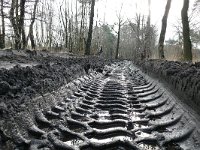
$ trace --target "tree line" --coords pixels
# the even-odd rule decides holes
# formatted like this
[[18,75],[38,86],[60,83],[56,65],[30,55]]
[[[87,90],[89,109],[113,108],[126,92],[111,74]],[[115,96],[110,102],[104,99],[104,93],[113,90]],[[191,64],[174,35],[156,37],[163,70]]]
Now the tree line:
[[[95,8],[96,0],[62,0],[55,6],[55,0],[0,0],[0,9],[1,7],[0,15],[1,19],[0,38],[0,48],[11,47],[18,50],[27,48],[38,49],[58,50],[62,50],[78,54],[90,55],[97,54],[99,47],[103,47],[104,56],[108,58],[114,58],[116,59],[120,57],[130,58],[143,60],[151,58],[154,49],[158,46],[157,50],[159,59],[165,59],[164,47],[165,39],[165,35],[167,31],[167,22],[172,0],[167,0],[166,6],[162,20],[162,27],[159,35],[159,39],[157,44],[157,31],[155,26],[151,22],[151,8],[150,10],[151,0],[148,0],[149,11],[148,16],[146,16],[140,13],[133,14],[134,19],[124,19],[120,9],[116,14],[118,20],[115,24],[111,25],[106,24],[105,21],[99,21],[99,12]],[[192,48],[190,24],[188,14],[189,0],[183,0],[183,5],[181,13],[182,29],[184,60],[188,61],[192,61]],[[198,8],[200,1],[196,0],[195,4],[195,8]]]

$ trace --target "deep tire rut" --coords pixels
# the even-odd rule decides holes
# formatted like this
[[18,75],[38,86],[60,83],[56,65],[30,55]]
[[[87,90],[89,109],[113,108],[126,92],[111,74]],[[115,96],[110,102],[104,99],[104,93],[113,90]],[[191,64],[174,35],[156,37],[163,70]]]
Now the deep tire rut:
[[129,62],[125,62],[121,63],[117,63],[105,68],[105,74],[92,74],[86,77],[74,81],[74,91],[72,95],[64,98],[63,102],[60,102],[50,110],[48,111],[39,110],[35,113],[36,123],[29,128],[29,140],[23,139],[24,143],[18,146],[19,148],[40,149],[44,150],[53,149],[62,149],[71,150],[75,149],[88,150],[132,150],[136,149],[149,150],[156,150],[165,149],[169,150],[192,149],[196,150],[200,149],[199,130],[196,124],[171,96],[166,93],[164,89],[152,81],[144,77],[142,73]]

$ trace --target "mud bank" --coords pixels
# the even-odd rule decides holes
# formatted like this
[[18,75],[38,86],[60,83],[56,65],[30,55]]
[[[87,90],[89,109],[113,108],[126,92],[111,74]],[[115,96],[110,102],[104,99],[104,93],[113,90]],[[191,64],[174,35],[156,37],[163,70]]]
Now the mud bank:
[[175,62],[171,61],[153,60],[149,60],[149,61],[137,63],[139,67],[143,69],[143,71],[154,77],[159,79],[163,81],[179,98],[181,100],[185,103],[191,107],[199,114],[200,114],[200,69],[200,63],[194,63],[196,64],[189,63]]
[[[37,135],[41,133],[35,127],[35,125],[37,118],[42,118],[41,113],[42,110],[50,110],[52,106],[55,106],[61,101],[57,98],[61,91],[60,89],[64,87],[69,91],[64,94],[68,95],[72,92],[74,83],[71,83],[72,80],[86,76],[89,76],[89,74],[98,72],[102,73],[104,65],[108,62],[98,58],[84,58],[70,57],[66,54],[62,55],[63,54],[49,54],[46,52],[42,52],[38,53],[34,51],[5,51],[0,53],[1,63],[7,65],[1,65],[0,72],[0,149],[16,149],[15,145],[18,145],[18,149],[25,149],[24,144],[31,142],[25,139],[28,137],[28,130],[33,131],[31,132],[37,131]],[[19,147],[23,142],[23,147],[21,148]],[[45,123],[49,124],[43,120]]]

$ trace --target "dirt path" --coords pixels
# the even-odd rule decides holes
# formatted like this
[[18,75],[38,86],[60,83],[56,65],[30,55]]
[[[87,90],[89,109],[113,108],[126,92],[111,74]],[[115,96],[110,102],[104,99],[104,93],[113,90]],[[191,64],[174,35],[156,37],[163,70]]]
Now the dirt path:
[[[19,139],[22,141],[17,144],[18,149],[23,149],[27,148],[32,149],[62,149],[71,150],[75,149],[88,150],[131,150],[135,149],[148,150],[158,150],[162,149],[173,150],[189,149],[196,150],[200,150],[200,140],[199,127],[192,117],[182,107],[166,89],[162,87],[152,80],[148,78],[143,74],[129,62],[120,62],[110,66],[106,66],[103,73],[92,73],[76,80],[58,90],[56,95],[54,93],[55,103],[49,110],[37,109],[34,114],[35,122],[27,129],[28,133],[27,137]],[[68,89],[72,89],[71,93]]]

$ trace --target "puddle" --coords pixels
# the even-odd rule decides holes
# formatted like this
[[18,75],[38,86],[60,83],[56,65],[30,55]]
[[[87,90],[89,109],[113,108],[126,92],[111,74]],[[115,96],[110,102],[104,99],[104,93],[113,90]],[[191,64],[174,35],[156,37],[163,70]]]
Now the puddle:
[[70,146],[76,146],[77,147],[84,142],[83,140],[79,139],[72,139],[74,140],[70,140],[65,142],[64,143]]
[[133,123],[134,129],[138,129],[150,127],[148,125],[138,124],[134,123],[134,125]]
[[139,113],[131,111],[129,115],[132,122],[133,121],[140,121],[141,120],[141,116],[139,116]]
[[145,137],[150,137],[151,135],[147,133],[141,131],[137,131],[136,134],[138,137],[147,138]]
[[101,144],[103,144],[111,142],[117,140],[124,141],[128,141],[132,142],[133,140],[133,138],[126,136],[117,136],[115,137],[103,139],[99,139],[93,138],[90,139],[90,142]]
[[150,144],[145,143],[141,143],[137,145],[143,150],[160,150],[160,148],[157,144],[153,143],[148,143]]
[[111,120],[109,111],[99,111],[100,112],[97,112],[99,122],[100,121],[106,121]]

